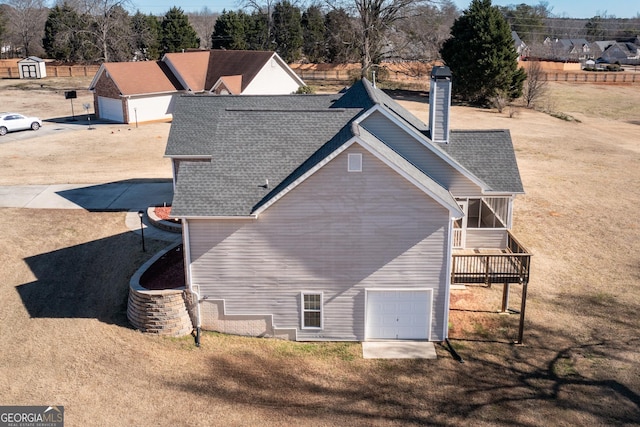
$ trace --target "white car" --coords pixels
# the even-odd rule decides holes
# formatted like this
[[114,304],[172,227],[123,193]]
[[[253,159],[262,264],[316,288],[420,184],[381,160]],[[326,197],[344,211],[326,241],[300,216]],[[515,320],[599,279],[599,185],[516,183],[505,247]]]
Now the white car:
[[31,129],[34,130],[38,130],[42,126],[42,122],[39,118],[26,116],[16,113],[0,113],[0,136],[6,135],[8,132]]

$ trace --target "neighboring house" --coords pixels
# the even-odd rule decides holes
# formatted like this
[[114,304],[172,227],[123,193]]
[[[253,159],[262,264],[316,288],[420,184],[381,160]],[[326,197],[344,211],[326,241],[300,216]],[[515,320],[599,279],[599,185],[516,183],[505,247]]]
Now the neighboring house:
[[591,54],[591,47],[589,43],[586,39],[562,39],[554,38],[554,39],[547,37],[543,43],[546,49],[546,55],[548,59],[568,61],[580,61],[582,62],[589,58]]
[[94,110],[98,118],[121,123],[134,123],[154,121],[166,121],[171,120],[175,95],[184,89],[170,71],[166,64],[161,61],[139,62],[103,63],[94,78],[89,88],[94,94]]
[[155,121],[167,121],[172,119],[174,97],[182,93],[241,94],[245,95],[264,94],[290,94],[305,84],[275,52],[253,51],[231,51],[211,50],[166,54],[161,61],[150,61],[115,63],[104,63],[97,72],[89,88],[94,94],[94,107],[98,118],[124,123],[133,123]]
[[[450,288],[453,282],[486,282],[494,272],[509,273],[514,277],[500,276],[500,282],[526,283],[522,266],[502,252],[519,252],[510,233],[514,197],[524,193],[510,136],[507,130],[449,131],[451,75],[447,67],[435,67],[431,76],[429,127],[365,79],[357,82],[341,95],[238,96],[186,96],[178,97],[165,155],[172,159],[175,189],[171,215],[182,220],[187,290],[192,294],[190,310],[198,328],[245,335],[278,337],[296,340],[339,340],[412,339],[442,341],[447,337]],[[464,271],[454,266],[454,256],[474,257],[486,250],[501,254],[502,270],[491,263],[491,272],[477,270],[489,260]],[[463,249],[474,249],[472,256],[462,254]]]
[[526,43],[520,38],[516,31],[512,31],[512,37],[514,42],[514,46],[516,51],[518,55],[518,59],[523,59],[529,56],[530,54],[530,50]]
[[615,41],[607,45],[603,50],[599,58],[605,62],[610,64],[617,63],[625,65],[636,65],[640,63],[640,47],[631,41],[627,42]]

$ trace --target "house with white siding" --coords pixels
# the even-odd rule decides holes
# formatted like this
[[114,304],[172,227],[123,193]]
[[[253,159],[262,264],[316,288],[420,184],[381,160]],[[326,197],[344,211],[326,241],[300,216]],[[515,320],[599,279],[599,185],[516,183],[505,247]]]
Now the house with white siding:
[[[510,251],[513,200],[523,189],[509,132],[505,130],[487,131],[449,131],[451,76],[448,67],[435,67],[431,76],[430,117],[425,124],[364,78],[339,95],[224,96],[184,96],[177,99],[165,155],[172,160],[174,180],[172,216],[182,220],[187,291],[191,294],[190,310],[196,327],[227,333],[308,341],[403,339],[441,341],[447,338],[450,288],[452,284],[490,280],[497,269],[482,272],[477,265],[457,272],[454,259],[458,251],[505,253]],[[522,281],[522,271],[510,266],[511,278]]]
[[277,94],[290,94],[296,92],[304,83],[276,52],[266,51],[220,50],[198,50],[165,54],[161,61],[150,61],[103,63],[94,77],[89,87],[94,96],[94,107],[97,118],[122,123],[134,123],[172,120],[175,97],[184,94],[230,94],[234,95]]

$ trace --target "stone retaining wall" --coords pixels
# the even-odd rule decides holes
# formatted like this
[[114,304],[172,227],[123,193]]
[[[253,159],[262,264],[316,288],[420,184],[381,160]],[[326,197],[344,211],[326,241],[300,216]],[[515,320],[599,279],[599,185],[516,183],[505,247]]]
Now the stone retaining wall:
[[145,271],[164,254],[176,246],[176,244],[158,253],[143,265],[130,280],[130,287],[127,311],[127,316],[132,325],[137,329],[143,332],[176,337],[188,335],[193,331],[193,325],[187,309],[187,297],[185,288],[161,290],[150,290],[143,288],[140,284],[140,278]]
[[143,332],[176,337],[190,334],[193,329],[192,323],[186,308],[184,296],[185,291],[180,290],[142,291],[131,288],[128,301],[127,316],[129,320],[135,328]]

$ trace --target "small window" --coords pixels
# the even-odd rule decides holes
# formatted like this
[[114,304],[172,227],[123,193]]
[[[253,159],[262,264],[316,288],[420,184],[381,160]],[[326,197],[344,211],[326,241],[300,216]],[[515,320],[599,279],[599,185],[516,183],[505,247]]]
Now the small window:
[[323,325],[322,312],[322,293],[306,293],[302,292],[302,329],[322,329]]
[[351,172],[361,172],[362,170],[362,154],[360,153],[351,153],[353,154],[348,154],[348,171]]

